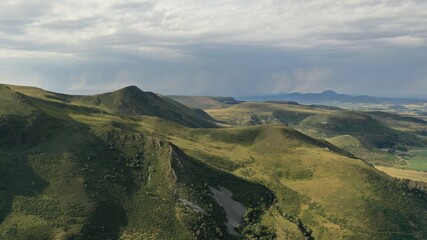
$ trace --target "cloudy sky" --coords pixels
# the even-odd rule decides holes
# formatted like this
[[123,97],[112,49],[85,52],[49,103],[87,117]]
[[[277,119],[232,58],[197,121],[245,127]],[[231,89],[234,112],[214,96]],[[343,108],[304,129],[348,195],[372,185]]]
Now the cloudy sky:
[[0,82],[41,87],[49,90],[70,93],[92,93],[112,90],[128,85],[136,85],[145,90],[169,94],[250,96],[298,91],[303,92],[317,92],[329,89],[344,93],[383,96],[427,97],[427,0],[306,0],[143,0],[139,1],[101,0],[78,1],[74,0],[1,0],[0,5]]

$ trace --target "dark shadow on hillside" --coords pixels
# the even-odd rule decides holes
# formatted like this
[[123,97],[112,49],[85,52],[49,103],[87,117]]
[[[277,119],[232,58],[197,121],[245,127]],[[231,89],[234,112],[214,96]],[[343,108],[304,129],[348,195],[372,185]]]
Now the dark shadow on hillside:
[[[77,112],[85,114],[98,113],[96,110],[84,107],[74,106],[37,99],[25,96],[39,110],[38,115],[41,119],[33,121],[27,125],[28,119],[21,118],[9,123],[14,125],[0,125],[0,139],[0,225],[11,212],[14,196],[26,196],[37,197],[48,187],[50,183],[42,179],[34,170],[28,161],[27,154],[46,153],[60,156],[66,152],[78,157],[72,160],[77,167],[76,171],[82,177],[87,193],[96,209],[87,216],[80,239],[118,239],[121,228],[127,225],[127,217],[124,209],[120,202],[123,198],[136,191],[137,187],[132,170],[127,165],[128,160],[120,149],[111,145],[106,139],[102,139],[98,136],[87,126],[72,119],[68,114]],[[59,160],[48,164],[60,164]],[[116,126],[111,129],[119,128],[124,126]],[[57,208],[62,209],[58,202]],[[142,155],[138,161],[143,161]],[[59,211],[60,215],[66,213]]]
[[59,95],[44,95],[44,97],[51,99],[60,101],[64,102],[68,102],[66,103],[70,102],[69,98],[64,97],[60,97],[62,96],[58,94]]
[[81,236],[74,239],[113,239],[111,240],[119,239],[120,235],[120,228],[126,226],[128,223],[125,209],[119,204],[121,203],[107,201],[109,202],[102,202],[98,203],[95,209],[90,216],[82,230]]
[[[26,97],[33,106],[39,109],[43,120],[30,127],[38,130],[32,131],[33,135],[44,137],[38,139],[34,144],[24,144],[21,149],[23,156],[31,152],[52,154],[54,156],[60,156],[64,154],[72,155],[73,179],[80,178],[85,189],[78,193],[85,193],[94,209],[89,212],[84,212],[80,217],[84,219],[82,231],[73,237],[77,239],[118,239],[122,228],[128,225],[128,216],[122,203],[139,189],[149,177],[148,170],[149,153],[144,153],[146,149],[151,150],[156,148],[157,142],[147,142],[143,134],[133,131],[132,125],[117,123],[94,129],[73,119],[70,115],[77,114],[88,115],[99,112],[95,109],[77,106],[70,106],[66,104]],[[248,206],[259,206],[260,201],[267,206],[271,204],[274,198],[273,193],[261,185],[244,180],[201,163],[196,160],[190,159],[184,163],[184,172],[179,172],[180,177],[186,184],[195,183],[205,191],[198,192],[213,201],[208,193],[208,186],[223,186],[232,191],[237,200],[244,203]],[[30,172],[28,182],[35,182],[36,189],[26,186],[11,185],[18,194],[22,189],[35,196],[39,195],[49,186],[47,182],[38,183],[35,179],[41,179],[28,163],[27,159],[23,158],[24,165],[16,170],[21,173]],[[10,214],[13,196],[17,196],[14,191],[4,196],[9,203],[7,210]],[[51,183],[62,180],[61,176],[44,176]],[[50,222],[54,224],[57,219],[67,215],[59,210],[58,216],[54,216]],[[20,175],[7,174],[13,180],[26,178]],[[48,189],[54,191],[53,195],[60,195],[62,190]],[[50,164],[62,164],[54,159]],[[0,193],[9,191],[7,185]],[[14,162],[15,160],[8,156],[8,161]],[[12,156],[12,150],[7,149]],[[224,223],[221,220],[218,226]],[[179,153],[180,157],[185,153]]]
[[38,112],[36,112],[26,117],[12,115],[4,116],[0,121],[0,150],[23,149],[29,148],[37,145],[44,140],[47,136],[46,134],[50,124],[45,124],[46,116]]
[[[68,100],[63,100],[63,102],[61,102],[49,101],[32,97],[26,96],[24,97],[27,99],[34,104],[32,105],[38,105],[47,109],[56,111],[60,110],[61,111],[66,111],[85,114],[97,114],[101,113],[101,110],[94,107],[88,107],[79,105],[75,105],[67,104]],[[56,100],[61,100],[54,97],[50,97],[48,98],[52,98]],[[102,111],[102,113],[108,114],[106,112]]]
[[[366,221],[367,227],[364,229],[358,229],[354,232],[361,235],[368,233],[374,238],[383,239],[427,239],[427,222],[424,214],[427,210],[427,201],[424,195],[414,189],[411,189],[404,185],[400,184],[398,180],[382,177],[380,172],[365,169],[363,174],[369,181],[370,184],[376,191],[377,196],[365,199],[363,207],[366,212]],[[387,196],[380,201],[378,196]]]
[[176,146],[172,145],[176,155],[172,160],[172,167],[176,173],[179,182],[187,184],[193,184],[205,190],[206,190],[209,184],[212,187],[217,187],[222,186],[230,190],[233,194],[234,199],[246,204],[247,207],[259,207],[260,203],[264,204],[264,206],[270,206],[273,202],[275,198],[274,193],[266,187],[258,183],[252,182],[210,166],[202,162],[187,155]]
[[[230,215],[230,208],[230,200],[225,200],[226,206],[221,203],[211,195],[212,188],[217,189],[225,189],[230,192],[232,201],[238,205],[244,208],[243,212],[249,209],[258,213],[261,215],[274,201],[275,197],[273,192],[263,185],[243,179],[232,174],[217,169],[187,155],[176,146],[170,143],[171,151],[171,167],[177,182],[179,195],[183,193],[182,197],[186,198],[186,189],[190,188],[196,203],[199,206],[206,211],[205,215],[208,228],[201,227],[200,223],[194,223],[191,228],[197,239],[236,239],[232,235],[241,233],[252,228],[254,224],[262,228],[258,217],[245,218],[240,219],[239,213]],[[232,221],[240,222],[240,226],[238,229],[230,230],[230,225],[223,223],[229,223],[230,216],[234,216]],[[257,239],[270,233],[267,231],[260,235],[256,234],[250,239]],[[222,232],[230,234],[230,236],[220,234],[210,227],[220,229]]]
[[43,192],[43,190],[47,187],[49,183],[42,179],[33,169],[28,163],[26,155],[11,151],[11,154],[4,154],[0,161],[0,201],[0,224],[2,223],[12,210],[12,204],[14,196],[35,196]]
[[42,179],[29,164],[26,153],[27,149],[36,146],[46,137],[43,133],[43,129],[48,126],[42,126],[43,118],[38,112],[26,117],[12,116],[3,117],[0,122],[0,225],[12,210],[12,203],[14,196],[35,196],[41,193],[48,186],[48,182]]

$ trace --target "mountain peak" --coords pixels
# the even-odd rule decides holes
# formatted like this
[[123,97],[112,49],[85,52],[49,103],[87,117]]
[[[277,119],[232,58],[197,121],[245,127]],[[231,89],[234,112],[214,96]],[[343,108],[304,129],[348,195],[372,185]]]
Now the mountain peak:
[[166,97],[163,97],[149,91],[145,92],[136,86],[132,85],[133,86],[128,86],[115,91],[91,96],[80,96],[77,101],[88,106],[95,106],[100,107],[111,113],[129,116],[153,116],[165,119],[189,127],[202,127],[204,128],[217,127],[215,120],[206,113],[201,110],[192,109],[173,100]]
[[332,90],[326,90],[324,91],[320,94],[325,95],[329,95],[332,96],[337,95],[339,94]]
[[133,92],[143,92],[140,88],[134,85],[130,85],[118,90],[118,91]]

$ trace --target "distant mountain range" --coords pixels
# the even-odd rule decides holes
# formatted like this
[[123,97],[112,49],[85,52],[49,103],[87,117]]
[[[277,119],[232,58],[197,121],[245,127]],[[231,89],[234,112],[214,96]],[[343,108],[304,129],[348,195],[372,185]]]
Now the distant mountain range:
[[243,97],[237,98],[238,100],[245,101],[295,101],[301,103],[317,104],[320,103],[360,103],[383,104],[412,104],[427,103],[427,99],[398,98],[389,98],[375,97],[364,95],[357,96],[337,93],[331,90],[329,90],[319,93],[300,93],[296,92],[287,94],[271,95],[265,96]]

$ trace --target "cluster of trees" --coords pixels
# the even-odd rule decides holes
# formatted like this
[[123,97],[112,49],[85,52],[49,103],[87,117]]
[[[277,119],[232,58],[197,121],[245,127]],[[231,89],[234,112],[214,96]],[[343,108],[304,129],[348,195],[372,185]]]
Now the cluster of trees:
[[259,223],[260,218],[262,213],[262,210],[258,208],[249,208],[246,213],[243,219],[243,223],[242,234],[243,239],[258,240],[269,240],[276,239],[276,235],[274,231],[273,231],[267,227]]
[[300,231],[304,236],[306,240],[311,240],[315,239],[312,236],[312,230],[306,225],[298,218],[297,218],[285,213],[285,214],[282,215],[289,221],[293,223],[298,227]]

